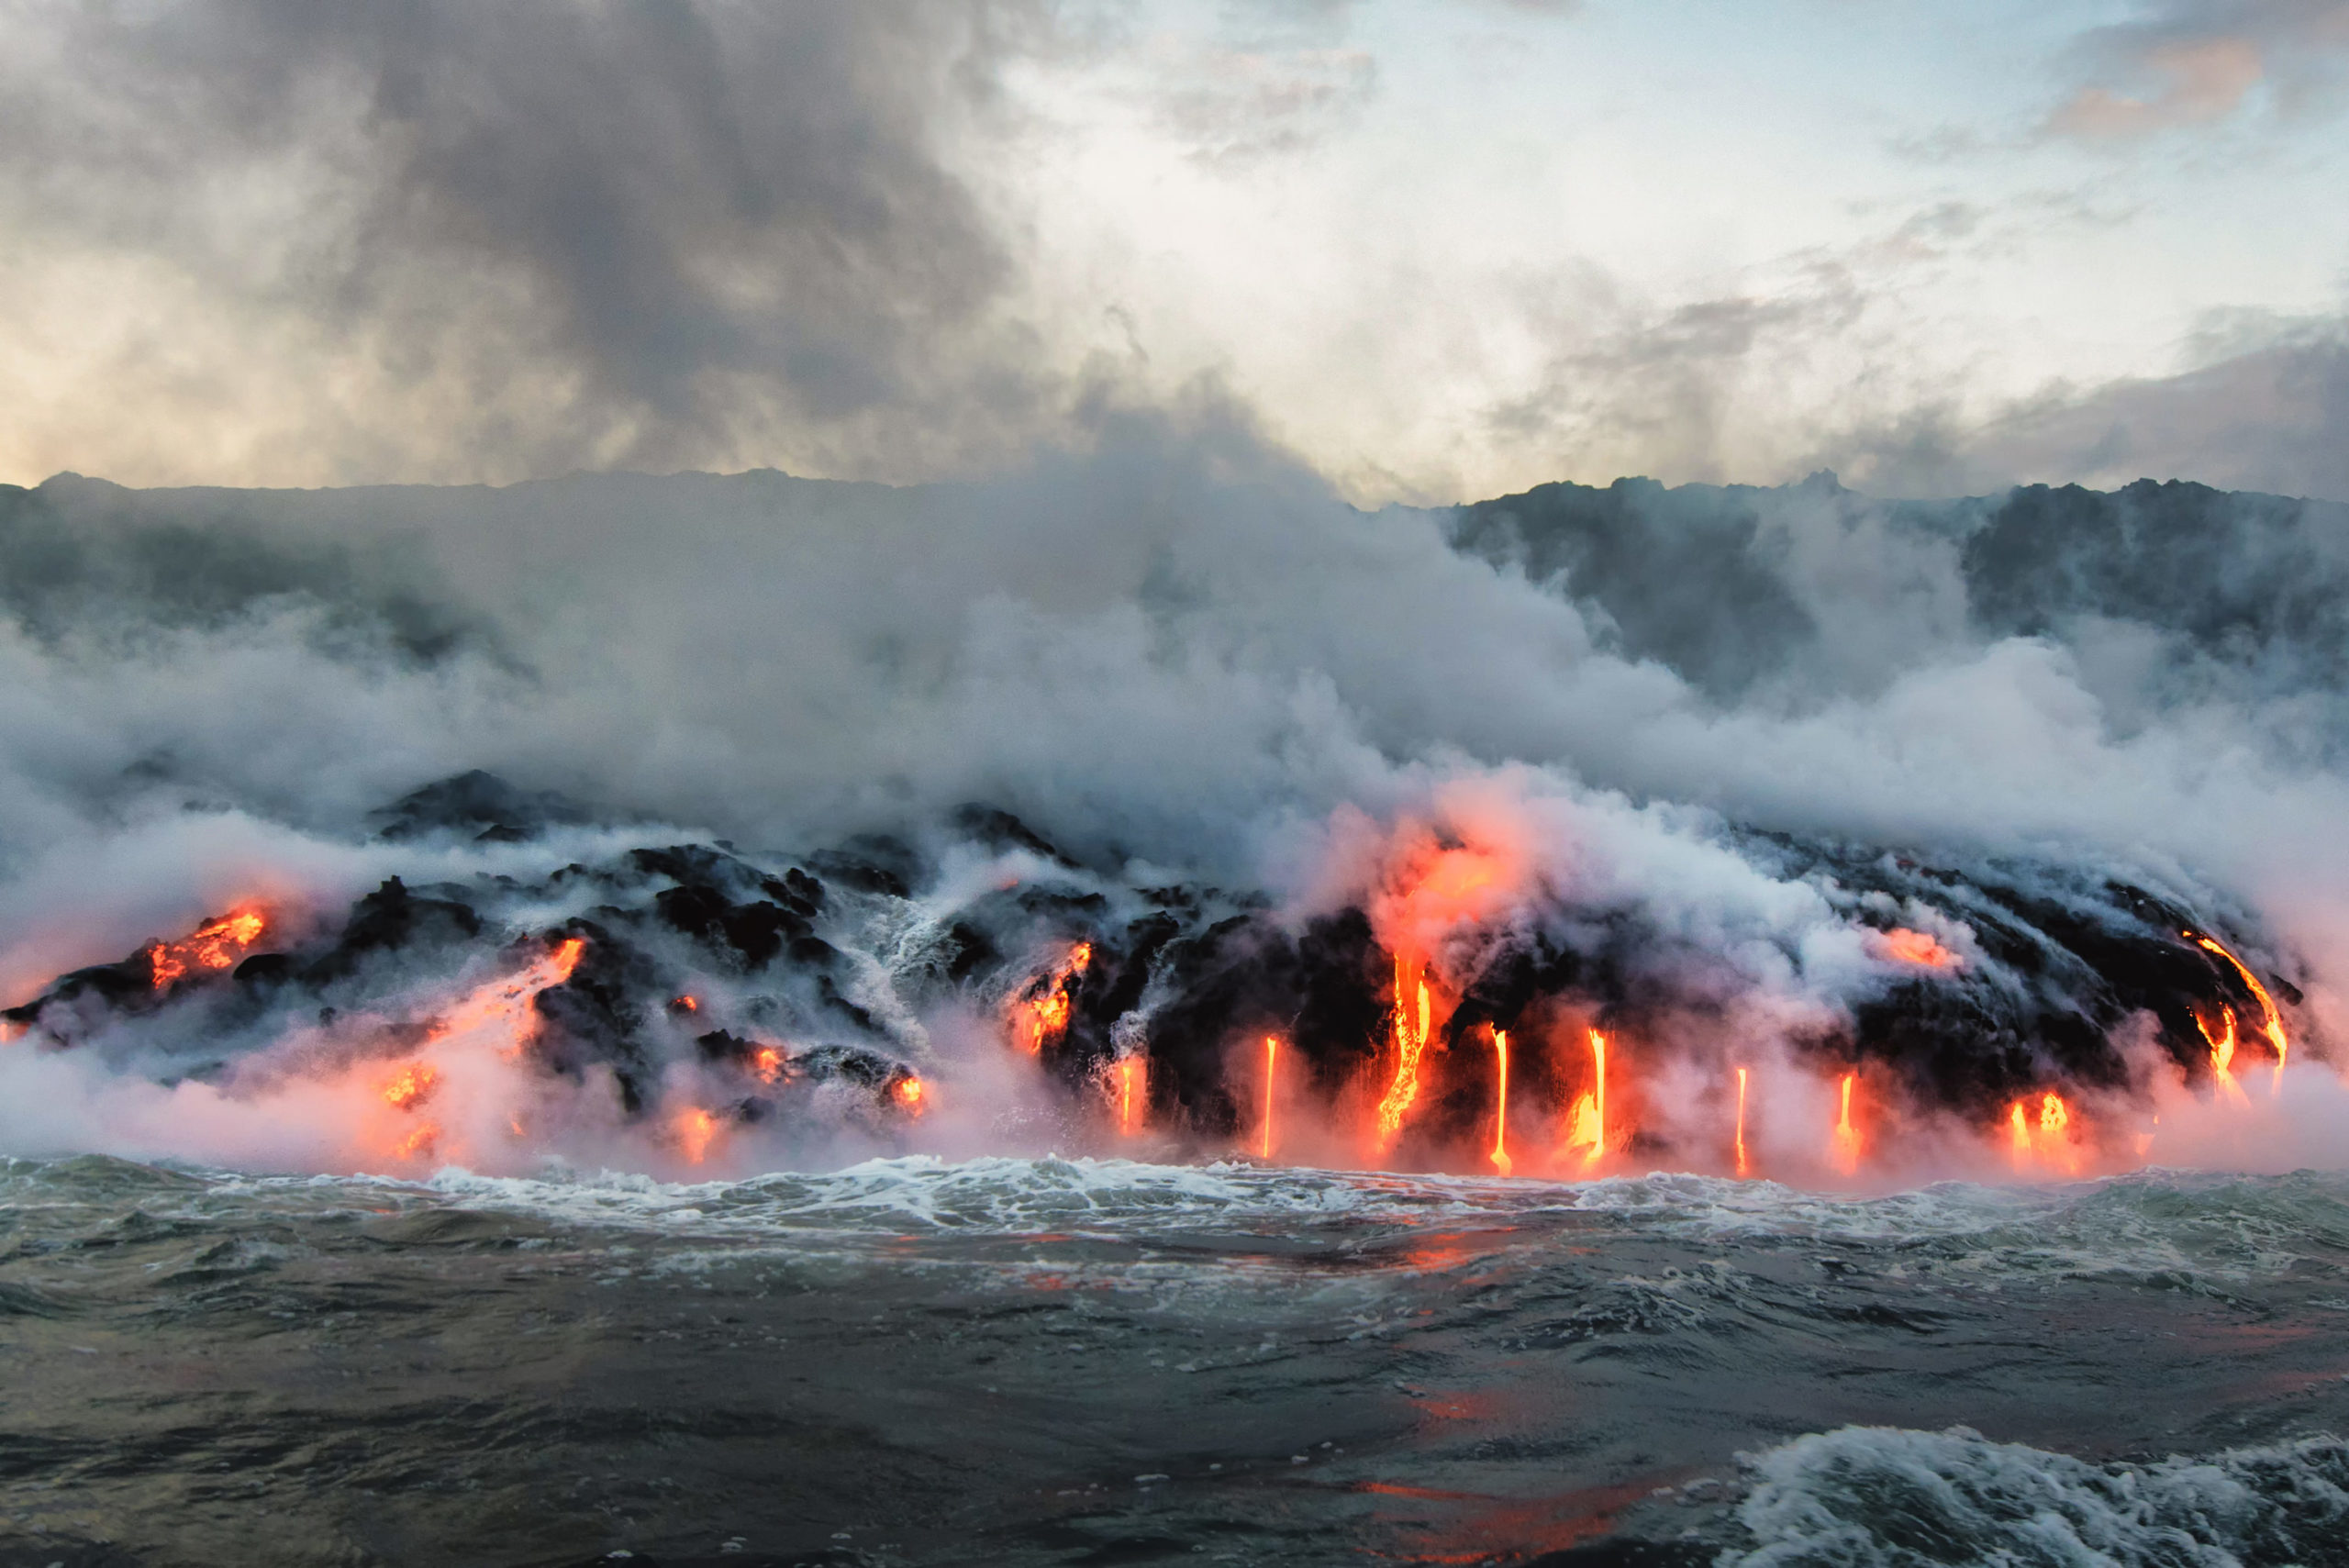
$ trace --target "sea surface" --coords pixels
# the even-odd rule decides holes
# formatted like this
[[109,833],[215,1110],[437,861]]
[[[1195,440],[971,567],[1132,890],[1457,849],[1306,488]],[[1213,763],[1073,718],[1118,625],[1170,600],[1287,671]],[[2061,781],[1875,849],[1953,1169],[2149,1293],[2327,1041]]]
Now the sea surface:
[[839,1172],[696,1185],[587,1172],[501,1180],[450,1170],[427,1182],[274,1176],[85,1159],[0,1162],[0,1564],[713,1564],[1543,1563],[1554,1565],[2349,1564],[2349,1177],[2242,1177],[2165,1171],[2056,1187],[1942,1186],[1862,1200],[1686,1175],[1554,1184],[1060,1159],[882,1160]]

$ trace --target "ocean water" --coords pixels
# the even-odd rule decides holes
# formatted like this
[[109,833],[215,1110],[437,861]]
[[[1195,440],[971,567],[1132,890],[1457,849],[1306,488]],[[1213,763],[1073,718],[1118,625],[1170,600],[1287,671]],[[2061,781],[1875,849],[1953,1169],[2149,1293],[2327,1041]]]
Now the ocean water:
[[2310,1173],[2253,1178],[2165,1171],[2054,1187],[1944,1185],[1876,1198],[1824,1197],[1771,1184],[1665,1174],[1569,1184],[1084,1160],[881,1160],[838,1172],[696,1185],[557,1169],[528,1181],[444,1171],[427,1182],[274,1176],[82,1158],[0,1162],[0,1564],[1107,1564],[1158,1562],[1832,1565],[2349,1564],[2349,1177]]

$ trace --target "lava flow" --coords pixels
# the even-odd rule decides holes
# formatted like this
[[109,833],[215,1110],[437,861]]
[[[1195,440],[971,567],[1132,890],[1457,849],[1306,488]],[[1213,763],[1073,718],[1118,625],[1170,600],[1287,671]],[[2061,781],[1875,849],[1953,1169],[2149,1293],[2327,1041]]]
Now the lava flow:
[[1267,1161],[1272,1158],[1275,1138],[1275,1091],[1279,1043],[1277,1036],[1267,1036],[1264,1040],[1264,1061],[1260,1157]]
[[1065,1033],[1072,1012],[1072,987],[1089,966],[1093,956],[1092,943],[1081,940],[1071,949],[1063,962],[1032,982],[1014,1007],[1020,1022],[1016,1030],[1023,1048],[1031,1055],[1040,1055],[1048,1040],[1056,1040]]
[[2026,1099],[2017,1099],[2010,1106],[2009,1120],[2012,1153],[2019,1167],[2036,1161],[2076,1173],[2079,1160],[2072,1140],[2073,1116],[2066,1101],[2051,1090],[2043,1094],[2034,1115]]
[[505,1049],[509,1054],[520,1051],[526,1038],[524,1024],[533,998],[540,991],[565,983],[573,973],[584,951],[585,940],[574,937],[562,941],[553,951],[519,973],[481,984],[435,1020],[430,1036],[436,1040],[466,1034],[487,1026],[497,1025],[507,1037]]
[[257,909],[242,908],[200,926],[194,933],[176,942],[156,941],[146,950],[154,988],[160,991],[185,977],[191,971],[216,972],[231,969],[267,929],[267,917]]
[[429,1063],[416,1062],[406,1066],[382,1089],[382,1098],[395,1109],[406,1111],[415,1109],[429,1098],[438,1085],[440,1074]]
[[1847,1176],[1856,1173],[1862,1152],[1862,1139],[1853,1117],[1853,1097],[1857,1077],[1856,1072],[1848,1072],[1841,1078],[1839,1115],[1831,1140],[1831,1162],[1839,1173]]
[[1905,929],[1895,929],[1878,934],[1877,940],[1886,955],[1898,962],[1932,969],[1952,969],[1959,966],[1959,957],[1929,933]]
[[1595,1029],[1587,1031],[1594,1062],[1593,1087],[1578,1098],[1571,1110],[1566,1150],[1585,1149],[1584,1164],[1596,1165],[1606,1153],[1608,1051],[1606,1037]]
[[1394,1073],[1387,1090],[1376,1107],[1376,1140],[1381,1151],[1394,1143],[1404,1119],[1421,1092],[1420,1070],[1422,1058],[1431,1032],[1431,995],[1423,976],[1416,980],[1416,1026],[1405,1003],[1408,990],[1406,961],[1398,955],[1395,962],[1393,1030],[1397,1057]]
[[1489,1157],[1497,1173],[1505,1176],[1510,1173],[1513,1162],[1507,1151],[1508,1087],[1508,1042],[1506,1031],[1496,1029],[1493,1032],[1497,1068],[1495,1116],[1495,1142]]
[[1740,1065],[1736,1070],[1737,1089],[1735,1118],[1734,1151],[1736,1175],[1742,1180],[1751,1174],[1745,1133],[1749,1069]]
[[2247,1103],[2247,1097],[2231,1067],[2238,1046],[2237,1023],[2233,1009],[2226,1008],[2221,1011],[2222,1026],[2221,1033],[2214,1036],[2209,1025],[2199,1011],[2194,1015],[2197,1027],[2210,1048],[2210,1065],[2215,1087],[2221,1100],[2240,1105]]
[[2209,936],[2188,930],[2181,934],[2199,947],[2221,959],[2233,968],[2252,992],[2262,1010],[2262,1029],[2277,1057],[2271,1093],[2280,1094],[2282,1076],[2288,1053],[2289,1043],[2277,1006],[2266,987],[2232,951]]
[[1139,1054],[1119,1057],[1110,1065],[1111,1086],[1116,1105],[1120,1136],[1131,1137],[1139,1129],[1146,1100],[1147,1060]]

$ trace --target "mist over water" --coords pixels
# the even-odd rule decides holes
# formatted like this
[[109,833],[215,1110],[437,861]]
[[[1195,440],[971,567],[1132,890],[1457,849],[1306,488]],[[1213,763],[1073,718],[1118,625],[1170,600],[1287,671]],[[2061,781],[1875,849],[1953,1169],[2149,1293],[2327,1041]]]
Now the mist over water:
[[[671,1559],[899,1562],[1533,1560],[1620,1533],[1746,1562],[2324,1562],[2343,1511],[2340,1171],[2349,1104],[2332,1062],[2348,913],[2343,507],[2167,484],[1880,504],[1820,476],[1784,489],[1555,486],[1458,509],[1358,511],[1212,408],[1114,422],[1100,445],[984,483],[896,489],[751,474],[583,477],[490,490],[130,491],[70,476],[0,497],[0,1151],[15,1157],[5,1297],[39,1368],[6,1516],[95,1561],[218,1561],[160,1526],[177,1478],[225,1464],[295,1518],[284,1560],[584,1562],[618,1545]],[[206,1361],[204,1389],[137,1416],[90,1402],[83,1365],[137,1383]],[[422,1359],[412,1400],[320,1392],[395,1339]],[[308,1371],[241,1416],[249,1348],[277,1337]],[[638,1400],[693,1464],[610,1435]],[[779,1442],[802,1471],[774,1493],[749,1450]],[[1006,1434],[986,1464],[934,1450],[984,1430]],[[376,1421],[373,1460],[335,1446]]]

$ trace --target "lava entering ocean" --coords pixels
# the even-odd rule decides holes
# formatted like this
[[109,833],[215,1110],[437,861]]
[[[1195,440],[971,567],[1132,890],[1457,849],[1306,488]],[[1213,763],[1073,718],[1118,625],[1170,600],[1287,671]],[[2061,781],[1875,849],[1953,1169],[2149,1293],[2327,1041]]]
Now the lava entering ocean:
[[[1666,926],[1577,903],[1569,833],[1542,848],[1540,801],[1508,805],[1484,789],[1378,832],[1345,824],[1347,873],[1290,906],[1182,885],[1135,886],[1020,840],[974,900],[927,891],[918,840],[777,862],[705,842],[631,850],[602,862],[412,889],[395,877],[306,937],[245,908],[111,965],[73,971],[7,1013],[23,1052],[122,1054],[174,1041],[244,1042],[203,1075],[232,1096],[351,1070],[366,1076],[341,1160],[395,1170],[450,1159],[497,1169],[573,1147],[685,1169],[923,1145],[974,1148],[1023,1120],[1053,1142],[1137,1144],[1192,1158],[1242,1149],[1261,1160],[1573,1177],[1674,1166],[1825,1184],[1906,1180],[1921,1169],[2075,1174],[2154,1156],[2189,1120],[2181,1105],[2243,1115],[2237,1015],[2254,1009],[2281,1094],[2292,1054],[2281,978],[2266,979],[2179,902],[2139,886],[2084,885],[2050,868],[1955,871],[1820,848],[1802,874],[1832,987],[1731,976]],[[1057,955],[1036,969],[999,956],[1041,947]]]

